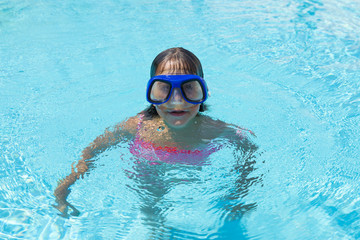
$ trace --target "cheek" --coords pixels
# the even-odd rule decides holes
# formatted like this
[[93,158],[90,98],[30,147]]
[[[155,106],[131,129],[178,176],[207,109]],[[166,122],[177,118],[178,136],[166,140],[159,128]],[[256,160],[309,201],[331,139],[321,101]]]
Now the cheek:
[[194,111],[199,111],[200,107],[200,104],[196,104],[198,105],[193,105],[192,109],[194,109]]
[[164,117],[165,116],[165,112],[167,108],[163,105],[165,104],[160,104],[162,105],[155,105],[156,110],[160,117]]
[[190,109],[190,110],[192,114],[192,115],[196,115],[199,111],[200,107],[200,105],[193,105]]
[[165,104],[160,104],[162,105],[154,105],[158,113],[160,112],[164,112],[166,108],[164,105]]

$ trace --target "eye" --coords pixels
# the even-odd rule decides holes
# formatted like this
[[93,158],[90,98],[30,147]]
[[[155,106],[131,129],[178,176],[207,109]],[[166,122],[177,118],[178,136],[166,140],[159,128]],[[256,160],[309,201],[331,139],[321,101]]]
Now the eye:
[[193,82],[188,82],[190,83],[187,83],[183,85],[183,89],[186,91],[190,91],[194,90],[195,87]]
[[184,88],[187,90],[192,90],[193,88],[194,87],[190,84],[185,84]]
[[160,82],[156,82],[153,87],[154,88],[161,91],[169,91],[170,87],[170,85],[166,83]]
[[160,87],[162,91],[169,91],[170,87],[169,85],[165,84],[164,84]]

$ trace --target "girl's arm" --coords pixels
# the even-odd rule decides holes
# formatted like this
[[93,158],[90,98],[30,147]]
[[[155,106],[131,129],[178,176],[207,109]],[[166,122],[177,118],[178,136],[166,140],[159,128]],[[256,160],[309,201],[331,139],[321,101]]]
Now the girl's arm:
[[253,184],[261,182],[261,177],[254,174],[252,174],[256,169],[256,162],[260,160],[257,158],[261,155],[261,151],[256,143],[253,142],[255,135],[252,131],[232,124],[227,124],[227,135],[234,148],[233,154],[235,162],[231,171],[234,177],[234,181],[226,195],[221,198],[222,204],[228,218],[232,220],[238,220],[244,213],[256,208],[256,202],[244,202],[244,198],[248,195],[249,190]]
[[125,122],[119,124],[115,127],[113,131],[106,130],[105,133],[99,136],[87,147],[82,151],[81,159],[79,160],[77,164],[74,169],[74,162],[71,166],[71,173],[66,177],[58,181],[58,185],[54,192],[54,196],[56,197],[56,201],[57,205],[52,205],[60,211],[62,216],[66,217],[68,216],[67,212],[69,206],[72,210],[71,216],[72,215],[76,216],[79,215],[79,211],[66,200],[70,192],[70,186],[72,185],[81,177],[83,178],[85,173],[89,170],[90,163],[94,161],[93,158],[99,154],[103,152],[110,147],[117,144],[124,138],[130,137],[134,135],[136,131],[137,122],[139,121],[137,117],[134,117],[129,119]]

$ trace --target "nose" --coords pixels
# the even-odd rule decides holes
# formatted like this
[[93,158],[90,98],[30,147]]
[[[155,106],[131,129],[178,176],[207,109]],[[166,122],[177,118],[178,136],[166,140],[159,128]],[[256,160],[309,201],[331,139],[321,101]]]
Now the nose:
[[172,103],[180,103],[184,102],[183,95],[182,97],[181,90],[178,88],[174,88],[169,100]]

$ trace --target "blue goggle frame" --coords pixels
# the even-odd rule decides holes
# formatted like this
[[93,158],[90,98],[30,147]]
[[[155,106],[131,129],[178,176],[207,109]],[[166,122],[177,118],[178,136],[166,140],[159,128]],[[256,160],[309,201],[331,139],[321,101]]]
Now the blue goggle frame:
[[[147,87],[147,101],[153,104],[159,105],[164,103],[168,101],[169,100],[174,88],[179,88],[182,95],[185,101],[186,101],[193,104],[200,104],[206,101],[206,100],[208,96],[208,90],[207,85],[204,79],[199,76],[195,75],[160,75],[152,77],[148,82]],[[200,84],[203,92],[204,98],[200,101],[193,101],[187,98],[186,93],[185,95],[181,87],[183,83],[185,83],[193,80],[197,80]],[[164,101],[159,102],[151,100],[150,96],[151,88],[152,86],[155,81],[160,81],[165,82],[170,84],[171,88],[167,97]]]

